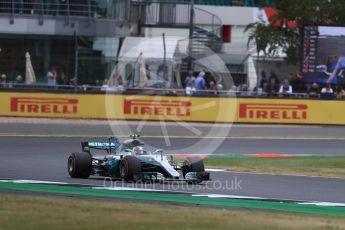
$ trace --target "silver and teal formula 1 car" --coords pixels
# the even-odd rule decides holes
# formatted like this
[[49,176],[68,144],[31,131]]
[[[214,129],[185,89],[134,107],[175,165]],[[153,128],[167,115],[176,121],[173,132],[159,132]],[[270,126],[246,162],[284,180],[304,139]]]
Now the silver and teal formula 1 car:
[[[172,155],[167,156],[163,154],[163,150],[158,149],[151,153],[143,148],[144,143],[140,140],[138,135],[132,135],[131,139],[125,140],[122,144],[117,137],[110,138],[104,142],[82,142],[82,153],[75,152],[70,155],[68,159],[68,173],[73,178],[89,178],[91,174],[100,176],[109,177],[126,181],[161,182],[172,181],[185,181],[189,183],[200,183],[206,180],[210,180],[210,176],[209,172],[205,172],[204,164],[202,159],[198,157],[190,157],[179,163],[175,161]],[[102,150],[107,152],[100,157],[91,152],[91,150]]]

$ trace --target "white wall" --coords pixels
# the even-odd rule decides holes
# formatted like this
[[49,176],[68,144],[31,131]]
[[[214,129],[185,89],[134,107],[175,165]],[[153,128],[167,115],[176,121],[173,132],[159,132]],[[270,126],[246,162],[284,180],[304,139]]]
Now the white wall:
[[247,55],[248,53],[247,40],[248,42],[248,34],[244,32],[245,28],[245,26],[232,26],[231,30],[231,42],[229,43],[223,43],[222,50],[223,53],[239,54],[243,55]]
[[[220,18],[225,25],[232,25],[245,26],[249,24],[250,23],[254,22],[255,19],[258,11],[258,8],[250,7],[236,7],[232,6],[228,7],[222,6],[198,5],[196,5],[196,7],[205,10],[214,14]],[[205,19],[209,20],[209,17]],[[197,19],[201,21],[203,20],[199,19]],[[209,22],[204,21],[209,24]]]
[[144,30],[145,37],[157,37],[162,36],[163,33],[165,33],[165,36],[183,37],[188,38],[189,36],[189,29],[181,29],[163,28],[159,28],[146,27]]

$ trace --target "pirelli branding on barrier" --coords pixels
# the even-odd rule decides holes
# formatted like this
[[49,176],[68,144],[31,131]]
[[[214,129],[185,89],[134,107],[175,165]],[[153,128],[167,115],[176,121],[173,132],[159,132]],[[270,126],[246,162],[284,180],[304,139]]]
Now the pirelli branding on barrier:
[[283,104],[261,103],[239,103],[239,119],[249,119],[265,121],[276,120],[294,121],[298,120],[299,121],[301,120],[306,121],[308,117],[308,105],[304,104]]
[[11,97],[10,102],[11,100],[10,107],[10,111],[16,113],[22,113],[45,114],[78,114],[78,104],[79,100],[74,98],[58,98],[50,97],[52,98],[32,97]]
[[99,103],[104,101],[104,95],[89,95],[67,94],[34,93],[0,93],[0,116],[12,116],[35,117],[48,117],[71,118],[92,118],[105,119],[106,115],[104,107],[104,103]]
[[94,94],[64,94],[42,93],[9,93],[5,92],[0,94],[0,116],[44,117],[59,118],[111,119],[141,120],[189,121],[202,122],[249,123],[275,123],[298,124],[338,124],[345,125],[345,101],[329,100],[302,100],[282,99],[220,98],[192,97],[167,97],[115,95]]
[[191,115],[192,102],[184,100],[179,101],[175,100],[153,100],[131,99],[124,99],[124,115],[144,115],[163,116],[190,117]]

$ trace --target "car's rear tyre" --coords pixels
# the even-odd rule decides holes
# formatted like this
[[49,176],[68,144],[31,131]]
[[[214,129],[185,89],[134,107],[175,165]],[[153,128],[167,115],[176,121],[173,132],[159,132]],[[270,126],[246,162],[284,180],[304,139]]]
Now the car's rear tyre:
[[90,176],[92,168],[92,159],[89,153],[73,153],[69,156],[68,161],[68,171],[69,175],[73,178],[87,178]]
[[[185,179],[186,174],[190,172],[204,172],[205,170],[204,164],[203,160],[199,157],[187,157],[183,164],[182,170],[183,176]],[[199,183],[202,181],[196,181],[193,183]]]
[[137,157],[133,156],[125,156],[122,160],[120,166],[120,176],[123,180],[128,181],[133,180],[135,179],[135,175],[141,172],[141,163],[139,159]]

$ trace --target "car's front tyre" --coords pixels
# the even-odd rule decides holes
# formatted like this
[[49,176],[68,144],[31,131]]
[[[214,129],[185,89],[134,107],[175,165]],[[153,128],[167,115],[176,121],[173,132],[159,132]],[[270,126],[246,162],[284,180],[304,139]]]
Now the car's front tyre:
[[[201,172],[205,172],[205,170],[204,163],[202,159],[198,157],[187,157],[183,164],[182,170],[183,176],[186,180],[186,174],[190,172],[197,172],[197,173]],[[188,183],[200,183],[203,181],[198,179],[199,180],[193,181],[188,181]]]
[[122,160],[120,166],[120,176],[123,180],[127,181],[134,180],[134,178],[136,174],[141,172],[141,162],[137,157],[128,155],[130,156],[125,156]]

